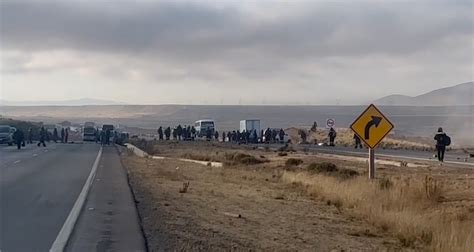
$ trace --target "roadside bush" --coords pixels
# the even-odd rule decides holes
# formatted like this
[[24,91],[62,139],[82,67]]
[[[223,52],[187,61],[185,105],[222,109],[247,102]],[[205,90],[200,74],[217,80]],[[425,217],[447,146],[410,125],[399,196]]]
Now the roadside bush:
[[328,162],[324,162],[320,163],[312,163],[308,165],[306,169],[310,172],[315,173],[326,173],[337,172],[338,170],[337,166],[335,164]]
[[379,184],[379,188],[383,190],[387,190],[391,188],[393,185],[392,181],[389,178],[383,177],[378,180]]
[[285,166],[289,167],[290,166],[297,166],[303,163],[303,160],[295,158],[290,158],[286,160],[285,165]]
[[251,155],[243,153],[227,153],[226,152],[225,157],[227,161],[225,163],[228,165],[235,165],[240,164],[249,165],[260,164],[268,161],[264,159],[259,159]]
[[288,154],[284,152],[280,152],[279,151],[278,156],[287,156]]
[[209,155],[205,155],[192,153],[185,153],[180,157],[187,159],[203,161],[213,161],[211,157]]
[[150,155],[153,155],[157,153],[155,149],[155,141],[148,141],[144,139],[133,139],[129,142],[132,144],[145,152]]
[[351,169],[344,168],[339,170],[339,175],[344,178],[350,178],[356,176],[360,175],[358,174],[360,173],[356,171]]

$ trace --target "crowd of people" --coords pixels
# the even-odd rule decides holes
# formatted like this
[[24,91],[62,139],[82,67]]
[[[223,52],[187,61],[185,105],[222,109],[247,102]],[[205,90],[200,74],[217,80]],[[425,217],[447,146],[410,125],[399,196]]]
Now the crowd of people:
[[[213,140],[218,141],[242,144],[257,143],[284,143],[286,132],[282,129],[274,129],[268,128],[259,132],[255,130],[242,131],[234,130],[220,133],[216,130],[208,128],[203,132],[198,132],[194,126],[183,126],[179,125],[173,128],[170,127],[164,128],[160,126],[157,131],[159,141],[164,140],[193,141],[199,137],[203,137],[209,141]],[[46,142],[53,141],[55,142],[68,143],[69,139],[69,128],[62,128],[60,132],[55,127],[52,133],[48,132],[43,125],[38,132],[38,140],[37,147],[41,146],[46,147]],[[439,128],[437,133],[434,138],[436,142],[437,156],[440,162],[444,162],[444,154],[447,146],[451,145],[451,138],[444,133],[442,128]],[[34,133],[31,127],[26,134],[20,129],[16,130],[13,135],[14,142],[19,150],[27,144],[33,144]],[[116,131],[106,130],[102,130],[96,129],[96,142],[105,145],[109,145],[111,137],[114,135],[116,140],[119,138]],[[328,133],[328,146],[335,146],[335,140],[337,136],[336,130],[331,127]],[[355,133],[353,137],[354,143],[354,148],[363,148],[360,137]],[[298,131],[303,143],[306,142],[307,134],[303,129]],[[309,131],[316,131],[316,122]]]
[[[197,136],[197,132],[194,126],[184,126],[178,125],[178,126],[174,128],[168,127],[164,129],[160,126],[157,131],[159,138],[159,140],[170,140],[172,136],[174,140],[182,141],[180,140],[189,141],[193,141]],[[207,133],[206,131],[206,138],[210,139],[214,136],[212,131],[208,131]]]
[[105,145],[110,145],[111,141],[110,140],[113,134],[115,136],[115,140],[117,138],[117,134],[116,131],[112,132],[112,130],[108,129],[104,130],[100,130],[98,127],[95,132],[96,136],[95,142],[98,143],[99,143],[104,146]]
[[[39,129],[38,136],[38,141],[37,146],[39,147],[41,146],[46,147],[46,142],[53,141],[56,143],[59,142],[64,143],[68,143],[69,139],[69,128],[62,128],[59,134],[57,128],[54,128],[53,132],[51,133],[46,130],[44,126]],[[24,130],[17,128],[13,134],[13,138],[16,145],[19,150],[27,144],[33,144],[34,136],[33,128],[29,128],[26,134],[22,131]]]
[[179,125],[173,128],[169,127],[165,128],[161,126],[157,129],[158,136],[158,140],[166,140],[189,141],[193,141],[197,138],[204,138],[209,141],[213,140],[222,142],[243,143],[271,143],[282,142],[284,141],[285,133],[283,129],[272,129],[268,128],[259,132],[256,130],[242,130],[244,131],[236,130],[219,132],[210,128],[204,129],[203,132],[198,132],[194,126],[183,126]]

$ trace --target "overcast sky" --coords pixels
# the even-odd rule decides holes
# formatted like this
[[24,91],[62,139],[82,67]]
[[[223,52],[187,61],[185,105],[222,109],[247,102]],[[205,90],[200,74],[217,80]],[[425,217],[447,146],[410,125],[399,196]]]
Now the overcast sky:
[[1,48],[1,99],[17,101],[28,100],[66,100],[86,97],[140,104],[361,104],[386,95],[395,94],[417,95],[431,90],[473,80],[474,35],[473,30],[473,0],[353,1],[223,1],[100,1],[0,0]]

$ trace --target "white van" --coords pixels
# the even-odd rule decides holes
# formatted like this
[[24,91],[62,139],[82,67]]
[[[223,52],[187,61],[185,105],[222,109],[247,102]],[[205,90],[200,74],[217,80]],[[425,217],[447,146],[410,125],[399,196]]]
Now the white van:
[[206,132],[209,130],[211,130],[212,134],[212,136],[214,136],[215,128],[215,123],[214,121],[209,119],[204,119],[206,120],[200,120],[196,121],[194,126],[196,130],[196,134],[199,138],[200,137],[206,136]]

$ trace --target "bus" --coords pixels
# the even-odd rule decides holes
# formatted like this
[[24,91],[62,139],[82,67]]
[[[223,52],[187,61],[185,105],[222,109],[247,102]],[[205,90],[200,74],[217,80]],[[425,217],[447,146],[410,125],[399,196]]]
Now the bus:
[[96,141],[96,135],[97,133],[95,127],[95,123],[91,122],[85,122],[83,130],[83,141]]
[[195,122],[195,126],[196,132],[197,137],[205,137],[208,130],[210,130],[213,137],[214,135],[215,129],[215,125],[214,121],[209,119],[204,119],[206,120],[199,120]]

